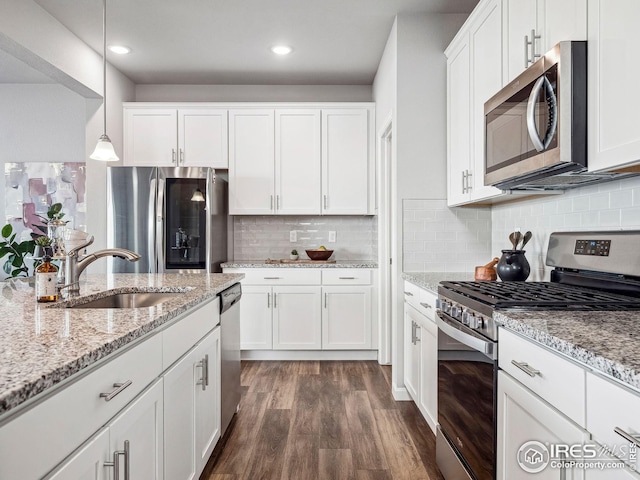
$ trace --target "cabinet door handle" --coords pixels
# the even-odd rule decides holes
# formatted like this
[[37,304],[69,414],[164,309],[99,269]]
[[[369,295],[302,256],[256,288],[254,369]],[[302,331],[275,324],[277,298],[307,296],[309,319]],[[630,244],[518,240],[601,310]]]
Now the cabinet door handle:
[[270,308],[271,306],[271,295],[269,292],[267,295],[267,308]]
[[404,291],[404,294],[407,296],[412,296],[414,295],[410,292]]
[[354,280],[357,278],[355,277],[352,276],[348,277],[339,277],[340,280]]
[[[529,41],[529,37],[525,35],[525,68],[528,68],[529,64],[531,64],[535,62],[538,57],[539,59],[542,55],[535,53],[535,40],[541,39],[541,35],[536,35],[535,29],[531,29],[531,38]],[[531,47],[531,57],[529,57],[528,48],[529,44]]]
[[324,298],[324,307],[326,310],[327,306],[327,297],[328,295],[325,291]]
[[466,189],[466,193],[470,192],[473,188],[471,184],[470,179],[473,175],[473,173],[467,170],[466,181],[467,185]]
[[113,383],[114,390],[110,392],[104,393],[100,393],[100,398],[104,398],[107,402],[111,400],[123,391],[132,384],[132,380],[128,380],[123,383]]
[[466,193],[466,171],[462,171],[464,172],[461,172],[462,178],[462,192],[463,194]]
[[280,204],[279,195],[276,195],[276,210],[279,210],[280,208]]
[[195,384],[203,386],[202,387],[203,392],[209,384],[209,372],[208,357],[207,353],[204,358],[198,362],[196,366],[202,368],[202,372],[200,380]]
[[640,448],[640,435],[633,435],[628,433],[619,427],[615,427],[614,432],[622,437],[630,443],[635,445]]
[[113,456],[113,462],[104,462],[104,467],[114,467],[114,473],[113,480],[120,480],[120,456],[124,456],[124,480],[130,480],[130,444],[129,440],[124,440],[124,449],[119,451],[114,451]]
[[327,195],[323,195],[323,204],[325,211],[327,208]]
[[277,295],[278,294],[274,293],[273,302],[273,307],[274,309],[277,308]]
[[270,195],[270,210],[273,210],[274,204],[274,200],[273,195]]
[[420,304],[423,308],[427,309],[431,309],[432,307],[431,305],[423,302],[420,302]]
[[517,362],[516,360],[512,360],[511,363],[531,377],[535,377],[536,375],[540,375],[541,377],[541,372],[538,370],[532,367],[527,363],[523,362]]
[[182,148],[180,148],[179,151],[179,162],[180,164],[184,164],[184,152]]
[[176,153],[175,149],[172,149],[172,163],[176,164]]

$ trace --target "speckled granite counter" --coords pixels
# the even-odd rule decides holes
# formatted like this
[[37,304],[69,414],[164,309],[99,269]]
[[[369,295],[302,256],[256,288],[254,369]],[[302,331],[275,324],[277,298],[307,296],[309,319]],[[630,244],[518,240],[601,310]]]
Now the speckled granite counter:
[[405,272],[401,275],[403,279],[420,287],[431,291],[437,293],[438,284],[442,281],[451,281],[455,280],[464,281],[470,281],[474,280],[474,272]]
[[377,262],[372,261],[354,260],[338,260],[334,263],[268,263],[264,260],[241,260],[243,261],[228,262],[221,264],[222,268],[378,268]]
[[578,312],[538,311],[536,312],[495,312],[493,318],[507,328],[532,339],[598,371],[610,376],[635,389],[640,392],[640,312]]
[[0,416],[6,412],[129,343],[168,322],[187,310],[212,297],[241,279],[244,275],[232,274],[182,274],[142,275],[136,274],[90,275],[84,274],[81,281],[81,298],[76,303],[105,296],[104,291],[114,289],[122,293],[139,290],[173,292],[184,292],[172,299],[157,306],[133,309],[59,309],[57,304],[36,304],[34,288],[23,282],[14,283],[0,282],[0,332]]

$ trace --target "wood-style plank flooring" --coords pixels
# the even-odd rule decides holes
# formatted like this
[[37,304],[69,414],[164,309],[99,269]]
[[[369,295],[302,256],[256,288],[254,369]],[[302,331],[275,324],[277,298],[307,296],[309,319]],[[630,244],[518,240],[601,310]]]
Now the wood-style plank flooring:
[[242,398],[239,411],[226,435],[217,447],[199,480],[436,480],[443,479],[435,464],[435,437],[413,402],[396,402],[391,395],[390,378],[391,368],[371,361],[242,361]]

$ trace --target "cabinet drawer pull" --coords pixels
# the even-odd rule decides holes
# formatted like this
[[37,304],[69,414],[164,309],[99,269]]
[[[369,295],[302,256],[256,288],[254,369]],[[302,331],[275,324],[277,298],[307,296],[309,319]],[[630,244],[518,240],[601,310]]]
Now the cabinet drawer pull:
[[268,280],[277,280],[281,278],[282,277],[263,277],[263,279]]
[[535,377],[537,375],[541,375],[540,371],[532,367],[528,364],[524,362],[517,362],[516,360],[512,360],[511,363],[531,377]]
[[414,295],[410,292],[405,291],[404,294],[408,296],[412,296]]
[[340,280],[354,280],[357,278],[355,277],[352,276],[348,277],[339,277]]
[[130,480],[130,445],[129,440],[124,440],[124,450],[118,451],[114,451],[113,456],[113,462],[104,462],[104,467],[114,467],[114,473],[113,480],[120,480],[120,456],[124,456],[124,480]]
[[427,309],[431,309],[432,307],[431,305],[423,302],[420,302],[420,304],[423,308]]
[[628,433],[619,427],[615,427],[614,432],[619,435],[632,444],[637,445],[635,446],[640,447],[640,435],[633,435]]
[[105,399],[107,402],[111,400],[116,396],[126,389],[126,388],[132,384],[132,380],[128,380],[123,383],[114,383],[112,386],[116,388],[112,391],[107,393],[100,393],[100,397]]

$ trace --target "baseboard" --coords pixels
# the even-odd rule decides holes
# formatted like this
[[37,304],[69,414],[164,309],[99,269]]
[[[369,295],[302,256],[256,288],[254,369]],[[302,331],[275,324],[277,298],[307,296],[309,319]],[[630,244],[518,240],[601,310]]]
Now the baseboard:
[[398,387],[397,384],[393,383],[392,386],[392,394],[395,400],[398,401],[413,401],[413,400],[405,387]]
[[241,350],[241,360],[281,360],[279,361],[296,360],[378,360],[378,350],[308,350]]

